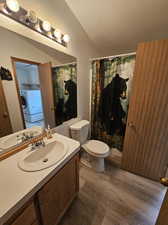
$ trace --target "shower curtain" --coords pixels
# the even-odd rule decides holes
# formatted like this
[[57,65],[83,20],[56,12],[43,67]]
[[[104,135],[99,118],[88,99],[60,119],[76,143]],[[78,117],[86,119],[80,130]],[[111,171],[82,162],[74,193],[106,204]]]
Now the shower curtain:
[[69,119],[73,118],[77,116],[77,66],[76,62],[71,64],[63,65],[52,68],[53,87],[54,93],[55,117],[56,119],[56,125],[58,125]]
[[111,82],[116,75],[116,74],[120,75],[118,76],[125,79],[122,80],[129,78],[128,82],[125,82],[127,87],[126,94],[126,98],[122,100],[120,97],[120,104],[122,107],[122,111],[124,111],[125,115],[122,119],[123,124],[126,124],[127,115],[129,102],[131,91],[132,80],[135,61],[135,55],[127,55],[129,56],[125,56],[115,57],[111,59],[107,59],[95,60],[92,63],[92,87],[91,110],[91,125],[92,139],[96,139],[102,141],[103,141],[109,145],[110,147],[114,147],[122,151],[123,142],[124,136],[116,132],[114,134],[110,135],[103,127],[100,117],[99,113],[100,109],[100,104],[102,97],[101,98],[103,91],[104,93],[105,88],[108,88]]

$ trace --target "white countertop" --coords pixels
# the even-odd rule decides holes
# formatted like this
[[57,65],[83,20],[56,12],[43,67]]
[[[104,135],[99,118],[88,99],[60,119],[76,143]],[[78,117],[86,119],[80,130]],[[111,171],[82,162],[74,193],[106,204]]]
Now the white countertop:
[[28,201],[48,180],[74,156],[79,150],[80,145],[79,142],[58,134],[53,134],[53,138],[45,142],[47,143],[58,140],[63,141],[65,140],[68,145],[68,152],[64,158],[52,167],[40,171],[32,172],[25,172],[18,168],[17,164],[19,160],[23,158],[25,154],[28,154],[30,147],[0,162],[0,225],[1,225],[10,218],[10,216],[14,213]]

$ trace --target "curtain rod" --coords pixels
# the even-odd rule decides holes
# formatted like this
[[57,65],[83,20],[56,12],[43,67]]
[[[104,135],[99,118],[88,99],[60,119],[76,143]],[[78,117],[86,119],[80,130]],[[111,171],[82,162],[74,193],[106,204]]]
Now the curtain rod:
[[77,64],[77,62],[72,62],[70,63],[60,64],[53,67],[53,68],[58,67],[69,65]]
[[116,55],[104,57],[95,58],[91,58],[90,61],[98,60],[103,59],[109,59],[117,57],[123,56],[136,55],[136,52],[131,52],[133,53],[128,53],[124,54]]

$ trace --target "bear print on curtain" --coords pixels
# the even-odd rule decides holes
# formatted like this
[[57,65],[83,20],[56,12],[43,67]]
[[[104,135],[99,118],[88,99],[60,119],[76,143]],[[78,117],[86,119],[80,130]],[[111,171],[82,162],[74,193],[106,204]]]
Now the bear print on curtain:
[[124,137],[126,125],[128,109],[132,83],[134,67],[135,63],[135,55],[115,57],[110,60],[108,59],[96,60],[92,62],[92,91],[91,110],[91,114],[92,138],[100,140],[105,142],[111,147],[117,148],[122,151]]
[[56,119],[56,125],[59,125],[65,121],[69,120],[69,119],[77,117],[77,65],[78,64],[74,63],[73,64],[69,64],[52,68],[53,87],[54,93],[55,117]]

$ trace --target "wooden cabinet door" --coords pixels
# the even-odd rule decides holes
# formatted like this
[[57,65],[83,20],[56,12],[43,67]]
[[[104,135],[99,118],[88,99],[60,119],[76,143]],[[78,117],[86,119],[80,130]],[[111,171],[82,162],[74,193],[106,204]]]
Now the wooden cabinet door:
[[44,64],[40,64],[39,67],[39,74],[41,93],[42,95],[43,105],[45,124],[46,128],[49,124],[51,128],[55,127],[56,124],[55,119],[54,102],[53,90],[52,79],[52,74],[51,63],[46,63]]
[[37,221],[36,212],[35,208],[34,203],[35,202],[31,201],[22,208],[15,214],[11,217],[9,221],[4,224],[5,225],[31,225],[36,222],[36,224],[39,224],[35,221]]
[[8,135],[12,133],[12,129],[10,120],[8,111],[5,97],[4,93],[1,78],[0,81],[0,137],[2,137]]
[[168,162],[168,40],[163,40],[159,41],[155,41],[147,43],[143,43],[139,44],[137,52],[135,70],[134,75],[132,95],[129,109],[127,127],[126,131],[122,161],[122,168],[129,171],[154,180],[159,180],[159,178],[165,175],[165,168]]
[[68,162],[38,193],[38,198],[39,206],[43,223],[43,225],[56,225],[67,209],[78,192],[78,176],[78,157],[75,156],[75,157]]

